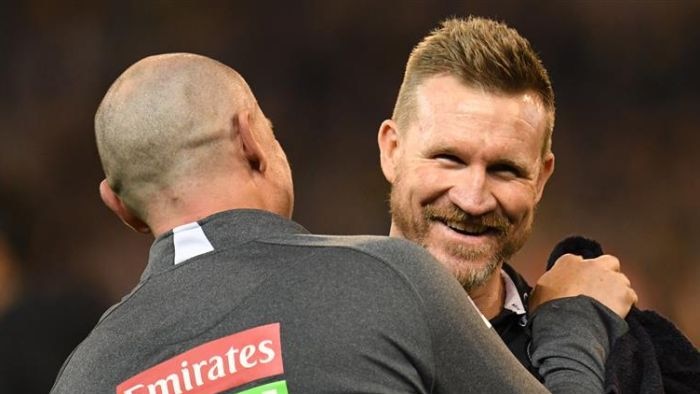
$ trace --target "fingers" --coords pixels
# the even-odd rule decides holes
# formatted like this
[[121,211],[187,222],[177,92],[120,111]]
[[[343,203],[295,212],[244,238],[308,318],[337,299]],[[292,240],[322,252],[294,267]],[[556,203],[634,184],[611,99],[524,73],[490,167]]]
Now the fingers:
[[616,272],[620,272],[620,262],[618,258],[614,256],[610,255],[603,255],[596,258],[590,259],[589,258],[588,262],[598,265],[602,267]]
[[622,273],[620,273],[622,282],[627,286],[631,288],[631,282],[629,278],[625,275]]
[[555,265],[561,262],[565,262],[569,264],[586,261],[585,263],[594,264],[606,269],[617,272],[620,272],[621,266],[620,262],[618,258],[612,255],[602,255],[598,257],[590,259],[583,259],[583,257],[576,255],[567,253],[561,256],[555,263]]
[[638,300],[636,292],[631,287],[626,289],[625,295],[624,299],[616,303],[610,303],[600,302],[607,306],[622,318],[624,319],[627,315],[633,306]]
[[580,295],[585,295],[593,298],[605,305],[623,318],[627,315],[632,306],[638,299],[636,292],[632,289],[630,280],[626,275],[620,272],[620,262],[617,257],[610,255],[605,255],[592,259],[584,259],[579,256],[571,254],[565,254],[558,259],[552,268],[541,277],[538,281],[531,299],[531,306],[536,306],[549,300]]
[[629,296],[632,304],[636,304],[638,301],[638,296],[636,292],[633,288],[630,287],[629,290]]

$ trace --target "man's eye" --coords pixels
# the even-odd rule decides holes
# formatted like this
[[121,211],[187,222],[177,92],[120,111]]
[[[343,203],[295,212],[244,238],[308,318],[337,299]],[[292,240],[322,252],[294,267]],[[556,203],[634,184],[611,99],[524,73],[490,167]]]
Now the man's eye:
[[509,164],[497,164],[490,167],[490,171],[493,173],[511,177],[518,177],[522,176],[522,171],[515,167]]
[[435,159],[439,161],[446,162],[450,164],[463,164],[463,161],[458,157],[454,155],[448,154],[439,154],[434,156]]

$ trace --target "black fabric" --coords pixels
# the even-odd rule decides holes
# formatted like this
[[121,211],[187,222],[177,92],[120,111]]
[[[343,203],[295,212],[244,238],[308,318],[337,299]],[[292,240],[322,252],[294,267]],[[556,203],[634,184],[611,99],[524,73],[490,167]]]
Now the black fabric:
[[[529,355],[531,343],[531,332],[528,323],[528,314],[519,315],[512,311],[504,308],[498,315],[490,320],[493,327],[511,351],[521,363],[526,368],[531,372],[531,374],[541,381],[541,377],[533,366]],[[517,290],[519,297],[527,310],[527,299],[532,289],[528,284],[525,279],[510,266],[507,263],[503,265],[503,269],[513,282]]]
[[579,236],[570,236],[557,244],[551,252],[546,265],[546,270],[549,270],[553,266],[557,259],[565,254],[569,253],[581,256],[585,259],[591,259],[603,255],[603,251],[601,245],[596,241]]
[[[685,393],[700,392],[700,354],[681,332],[669,321],[653,311],[641,311],[633,306],[626,319],[631,330],[616,343],[606,365],[606,390],[611,393]],[[603,255],[602,246],[596,241],[579,236],[570,236],[556,245],[548,260],[548,270],[560,256],[566,253],[576,254],[588,259]]]
[[654,311],[642,311],[633,307],[626,319],[631,330],[616,342],[606,364],[606,392],[619,394],[634,393],[650,394],[659,393],[679,394],[690,393],[700,393],[700,355],[698,351],[672,323]]
[[[682,333],[669,321],[653,311],[641,311],[634,306],[626,318],[629,328],[629,332],[616,341],[606,364],[606,393],[624,394],[631,393],[653,394],[658,393],[700,393],[700,355],[698,351]],[[515,318],[502,314],[491,322],[508,347],[519,360],[527,366],[531,363],[527,354],[523,355],[523,343],[531,342],[531,334],[526,328],[517,329]],[[595,241],[581,237],[569,237],[555,247],[548,261],[548,270],[561,255],[568,253],[577,254],[587,258],[593,258],[603,254],[602,247]],[[522,277],[509,266],[504,264],[504,269],[518,287],[520,294],[529,287]]]

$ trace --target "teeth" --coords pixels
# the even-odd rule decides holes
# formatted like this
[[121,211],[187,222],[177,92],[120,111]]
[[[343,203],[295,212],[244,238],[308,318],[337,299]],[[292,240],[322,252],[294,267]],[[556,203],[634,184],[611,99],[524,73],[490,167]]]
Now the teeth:
[[456,231],[473,235],[480,235],[487,232],[488,228],[484,226],[470,226],[463,223],[451,222],[447,222],[446,225]]

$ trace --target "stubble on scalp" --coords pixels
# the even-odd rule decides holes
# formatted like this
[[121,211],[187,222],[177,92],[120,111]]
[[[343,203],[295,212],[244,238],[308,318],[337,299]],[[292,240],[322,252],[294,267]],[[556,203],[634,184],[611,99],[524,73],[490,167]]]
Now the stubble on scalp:
[[226,171],[213,156],[228,154],[230,119],[238,110],[252,106],[255,102],[252,93],[242,77],[232,69],[210,58],[188,53],[173,53],[147,57],[130,66],[112,85],[103,99],[95,116],[95,134],[99,154],[109,185],[138,216],[145,219],[148,204],[156,199],[163,197],[163,192],[188,182],[196,176],[211,175],[219,171]]

